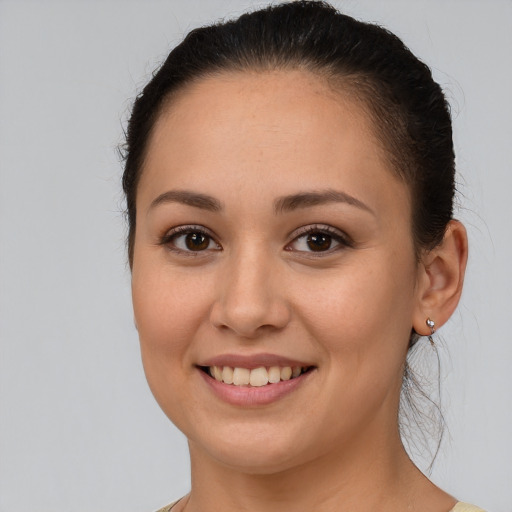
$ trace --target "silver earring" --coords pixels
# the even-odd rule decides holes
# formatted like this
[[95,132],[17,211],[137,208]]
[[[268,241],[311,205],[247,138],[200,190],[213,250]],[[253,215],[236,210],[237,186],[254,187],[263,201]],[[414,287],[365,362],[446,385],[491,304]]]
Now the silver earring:
[[428,339],[431,345],[434,347],[435,345],[433,338],[433,334],[435,333],[435,323],[432,319],[428,318],[427,317],[426,324],[430,329],[431,331],[430,335],[428,335]]

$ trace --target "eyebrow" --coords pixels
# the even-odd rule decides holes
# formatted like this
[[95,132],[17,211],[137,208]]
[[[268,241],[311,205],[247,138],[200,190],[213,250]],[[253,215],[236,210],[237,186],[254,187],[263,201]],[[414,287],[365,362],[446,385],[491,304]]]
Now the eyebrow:
[[275,213],[284,213],[293,211],[300,208],[304,208],[331,203],[345,203],[363,210],[375,215],[374,211],[364,203],[358,199],[344,192],[328,189],[329,190],[314,192],[304,192],[282,197],[276,200],[274,206]]
[[222,210],[222,204],[218,200],[211,196],[199,193],[192,192],[184,190],[173,190],[163,193],[153,200],[148,210],[149,211],[162,204],[171,203],[179,203],[205,210],[215,212]]
[[[291,195],[284,196],[277,199],[274,203],[274,210],[276,214],[288,213],[301,208],[306,208],[331,203],[343,203],[351,205],[375,215],[372,209],[360,200],[344,192],[329,189],[324,191],[306,192],[301,192]],[[153,200],[148,210],[149,211],[162,204],[171,203],[178,203],[213,212],[217,212],[222,211],[223,207],[221,202],[214,197],[204,194],[183,190],[172,190],[163,193]]]

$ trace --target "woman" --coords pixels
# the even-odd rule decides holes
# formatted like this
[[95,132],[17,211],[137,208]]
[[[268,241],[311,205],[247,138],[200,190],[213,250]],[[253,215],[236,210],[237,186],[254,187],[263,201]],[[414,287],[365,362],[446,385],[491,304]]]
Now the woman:
[[449,110],[440,88],[427,68],[385,29],[355,21],[321,2],[292,2],[245,15],[235,21],[193,31],[171,54],[135,103],[128,129],[124,184],[130,225],[129,244],[134,309],[147,381],[161,408],[189,439],[192,473],[192,492],[172,507],[173,512],[293,510],[306,511],[462,511],[479,509],[462,504],[430,482],[409,459],[400,440],[398,410],[408,351],[423,335],[434,343],[433,333],[449,319],[460,299],[467,255],[465,227],[453,218],[454,158]]

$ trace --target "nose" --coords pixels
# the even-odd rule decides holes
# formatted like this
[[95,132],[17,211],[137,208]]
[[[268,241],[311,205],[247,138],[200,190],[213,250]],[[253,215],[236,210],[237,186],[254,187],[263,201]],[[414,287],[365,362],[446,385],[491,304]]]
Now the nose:
[[286,301],[279,270],[269,257],[257,252],[249,255],[247,251],[227,261],[220,277],[216,293],[216,299],[211,309],[210,318],[211,323],[217,328],[230,331],[243,338],[252,339],[267,333],[283,329],[290,321],[290,308]]

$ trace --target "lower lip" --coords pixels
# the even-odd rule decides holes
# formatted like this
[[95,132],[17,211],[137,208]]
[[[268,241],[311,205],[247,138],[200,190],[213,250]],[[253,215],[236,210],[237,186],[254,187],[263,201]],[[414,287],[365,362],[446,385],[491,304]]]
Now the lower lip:
[[217,397],[230,404],[245,407],[266,405],[275,402],[296,390],[310,377],[314,370],[310,370],[290,380],[258,387],[246,386],[238,386],[224,383],[216,380],[203,371],[198,369],[204,380]]

